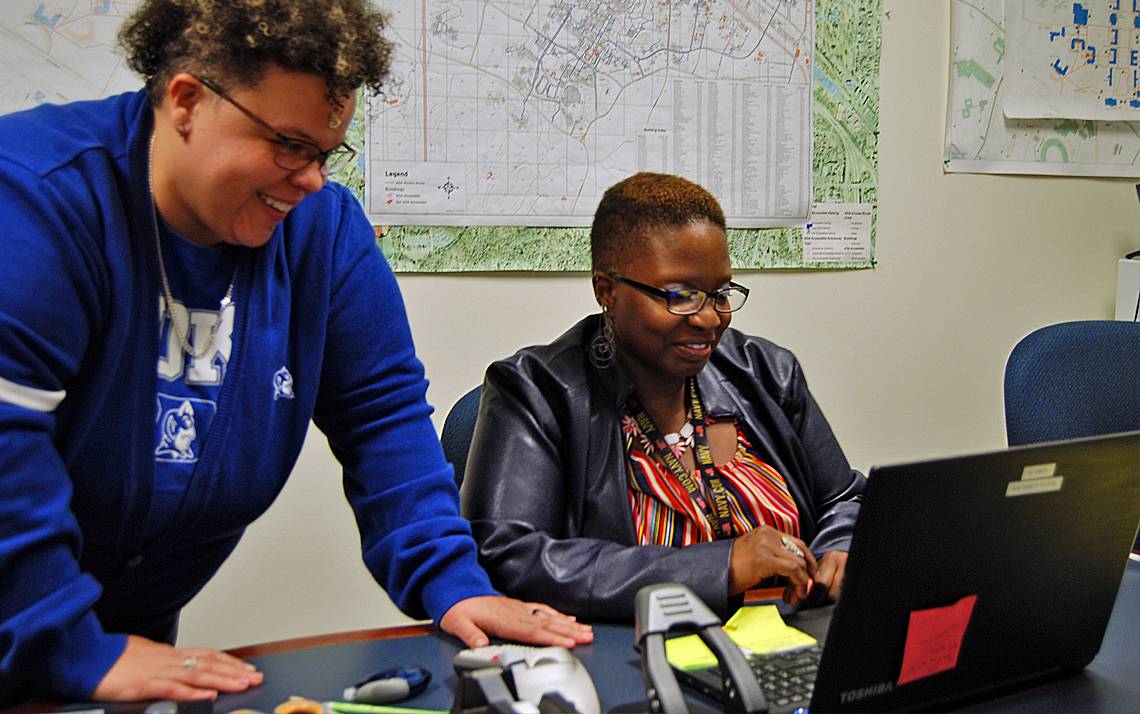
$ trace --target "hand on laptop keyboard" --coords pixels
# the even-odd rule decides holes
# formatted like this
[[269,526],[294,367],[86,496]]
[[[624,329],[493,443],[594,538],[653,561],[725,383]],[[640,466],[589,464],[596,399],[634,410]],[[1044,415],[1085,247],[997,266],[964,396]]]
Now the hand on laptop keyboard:
[[766,578],[774,576],[785,576],[789,582],[783,598],[791,604],[797,604],[808,595],[817,567],[815,559],[807,545],[799,539],[785,534],[765,525],[736,538],[733,543],[729,571],[729,592],[734,595],[754,586]]
[[824,553],[819,559],[812,590],[807,598],[807,602],[801,604],[807,606],[817,606],[837,601],[840,593],[848,556],[847,552],[835,550]]

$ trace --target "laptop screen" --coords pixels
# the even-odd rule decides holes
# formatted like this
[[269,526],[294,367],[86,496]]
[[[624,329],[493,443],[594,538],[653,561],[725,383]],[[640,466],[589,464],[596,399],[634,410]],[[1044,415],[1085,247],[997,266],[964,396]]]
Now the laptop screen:
[[990,453],[873,468],[854,536],[841,599],[832,620],[813,699],[813,708],[821,711],[898,709],[947,702],[1057,671],[1084,667],[1098,651],[1140,520],[1140,433],[1021,447]]
[[[1001,451],[872,468],[852,544],[840,601],[834,608],[811,697],[812,711],[877,711],[938,707],[1088,664],[1099,649],[1140,521],[1140,432],[1021,447]],[[718,678],[692,672],[680,677],[687,683],[714,695]]]

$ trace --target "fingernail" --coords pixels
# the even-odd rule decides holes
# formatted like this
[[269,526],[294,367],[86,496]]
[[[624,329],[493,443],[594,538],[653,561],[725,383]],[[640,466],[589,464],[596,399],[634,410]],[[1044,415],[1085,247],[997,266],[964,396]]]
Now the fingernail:
[[806,595],[810,595],[811,592],[814,585],[814,583],[813,579],[809,578],[807,582]]
[[474,641],[475,647],[481,647],[485,646],[489,644],[489,642],[486,638],[482,637],[477,637]]

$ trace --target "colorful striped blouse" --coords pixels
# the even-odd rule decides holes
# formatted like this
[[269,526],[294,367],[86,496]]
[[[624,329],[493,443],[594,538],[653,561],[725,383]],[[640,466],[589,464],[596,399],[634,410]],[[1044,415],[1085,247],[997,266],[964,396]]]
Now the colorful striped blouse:
[[[658,460],[648,455],[653,450],[633,419],[623,419],[627,458],[628,493],[638,543],[681,547],[714,540],[714,534],[700,507],[695,503],[675,476]],[[739,427],[737,433],[737,449],[733,459],[717,468],[728,493],[734,535],[738,536],[765,524],[793,536],[799,536],[799,514],[782,475],[762,460]],[[697,470],[691,474],[704,491],[705,487]]]

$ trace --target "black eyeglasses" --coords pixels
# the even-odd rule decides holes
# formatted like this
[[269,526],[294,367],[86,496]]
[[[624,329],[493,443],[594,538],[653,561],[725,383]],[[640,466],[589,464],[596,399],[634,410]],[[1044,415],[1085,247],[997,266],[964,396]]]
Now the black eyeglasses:
[[324,150],[319,146],[307,140],[288,136],[280,132],[268,122],[255,114],[226,93],[221,87],[212,81],[196,75],[192,75],[201,83],[240,111],[253,121],[273,133],[277,139],[273,143],[278,147],[274,162],[282,168],[292,171],[299,171],[316,161],[323,177],[349,166],[355,159],[358,152],[346,143],[329,150]]
[[712,297],[714,310],[720,313],[730,313],[739,310],[746,302],[749,292],[749,288],[730,281],[728,286],[711,292],[707,292],[693,288],[685,288],[678,290],[662,289],[630,279],[617,273],[611,272],[610,277],[633,287],[645,293],[665,299],[667,311],[673,314],[685,316],[699,313],[704,307],[708,299]]

